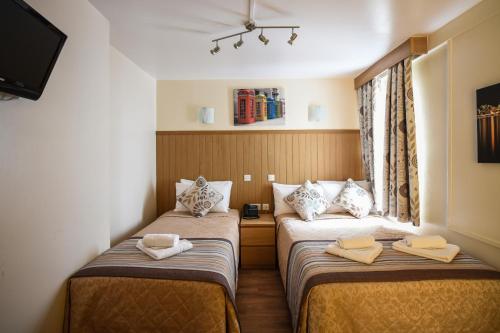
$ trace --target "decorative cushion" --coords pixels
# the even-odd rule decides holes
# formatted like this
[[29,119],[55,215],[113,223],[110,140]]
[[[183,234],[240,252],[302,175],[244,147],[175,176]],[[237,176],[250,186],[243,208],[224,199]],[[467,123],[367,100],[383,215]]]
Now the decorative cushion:
[[[328,208],[326,213],[345,213],[346,211],[344,208],[334,203],[334,201],[343,189],[345,185],[346,181],[326,181],[318,180],[317,183],[323,187],[324,191],[324,196],[332,205]],[[360,181],[355,181],[355,183],[363,188],[372,194],[372,187],[371,182],[362,180]]]
[[373,195],[368,191],[354,182],[352,179],[348,179],[344,187],[337,197],[334,199],[333,203],[340,206],[354,216],[358,218],[364,217],[368,215],[374,203],[373,199]]
[[[231,195],[232,181],[209,181],[210,186],[212,186],[215,190],[223,195],[223,200],[213,207],[210,211],[211,212],[228,213],[229,211],[230,199]],[[181,179],[180,182],[182,184],[191,185],[195,181],[185,179]]]
[[285,197],[284,201],[294,209],[300,215],[303,220],[309,221],[314,220],[314,217],[321,214],[325,212],[330,205],[328,201],[324,197],[318,190],[314,188],[310,181],[306,181],[305,183],[293,192]]
[[223,195],[217,191],[208,183],[204,177],[200,176],[189,188],[177,196],[177,200],[181,203],[190,211],[193,216],[198,217],[202,217],[206,215],[216,204],[223,200]]
[[[285,200],[286,197],[296,190],[302,186],[299,184],[295,185],[289,184],[283,184],[272,182],[273,189],[274,203],[274,216],[278,216],[282,214],[289,213],[295,213],[295,209],[287,204]],[[324,195],[324,189],[320,185],[316,184],[312,184],[313,188],[317,190],[321,195]]]

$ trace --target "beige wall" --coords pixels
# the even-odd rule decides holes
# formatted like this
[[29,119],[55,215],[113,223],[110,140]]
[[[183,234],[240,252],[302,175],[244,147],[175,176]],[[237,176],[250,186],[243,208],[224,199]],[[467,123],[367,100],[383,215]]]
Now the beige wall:
[[[157,81],[157,130],[219,130],[298,129],[320,128],[325,129],[354,129],[359,127],[353,78],[343,79],[298,79],[276,80],[211,80]],[[233,88],[257,88],[259,87],[275,87],[283,89],[286,100],[286,125],[273,127],[264,125],[250,126],[233,126]],[[308,122],[308,107],[311,103],[326,107],[326,116],[323,122]],[[203,106],[216,107],[215,123],[211,125],[201,124],[198,119],[198,111]]]
[[107,20],[86,0],[30,0],[30,4],[69,36],[42,97],[37,102],[24,99],[0,103],[0,332],[60,332],[62,326],[66,279],[81,266],[108,247],[110,242],[109,203],[109,28]]
[[109,44],[109,23],[87,0],[66,1],[62,0],[34,1],[29,3],[68,35],[68,39],[41,99],[35,102],[23,99],[0,103],[0,236],[0,332],[60,332],[62,328],[67,277],[110,246],[110,239],[115,242],[155,218],[155,108],[156,81]]
[[156,80],[141,69],[112,46],[110,51],[111,81],[110,91],[111,115],[111,144],[110,148],[111,186],[111,240],[113,244],[129,235],[134,231],[155,219],[156,215],[156,204],[155,191],[156,181],[155,148]]
[[486,0],[430,36],[431,45],[435,46],[442,42],[447,44],[416,61],[414,67],[416,83],[415,93],[417,112],[424,116],[417,116],[417,126],[424,129],[425,133],[419,135],[419,146],[425,156],[420,166],[423,198],[422,205],[425,232],[440,232],[459,244],[469,252],[500,268],[500,206],[497,201],[500,196],[500,164],[477,164],[476,150],[475,91],[479,88],[500,82],[500,45],[498,41],[500,37],[500,2],[493,0]]

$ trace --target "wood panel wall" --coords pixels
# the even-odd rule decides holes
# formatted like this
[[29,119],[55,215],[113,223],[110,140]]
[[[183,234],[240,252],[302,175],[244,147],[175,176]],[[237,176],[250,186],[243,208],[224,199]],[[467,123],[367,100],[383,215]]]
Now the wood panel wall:
[[[175,207],[175,182],[181,178],[192,179],[202,175],[208,180],[232,180],[231,207],[241,209],[244,203],[269,203],[272,211],[273,207],[272,183],[267,180],[267,174],[274,174],[276,183],[299,184],[308,179],[312,181],[321,180],[344,180],[348,178],[361,179],[362,174],[359,130],[297,130],[283,131],[231,131],[157,132],[157,198],[158,216]],[[252,181],[244,182],[243,177],[246,173],[252,175]]]

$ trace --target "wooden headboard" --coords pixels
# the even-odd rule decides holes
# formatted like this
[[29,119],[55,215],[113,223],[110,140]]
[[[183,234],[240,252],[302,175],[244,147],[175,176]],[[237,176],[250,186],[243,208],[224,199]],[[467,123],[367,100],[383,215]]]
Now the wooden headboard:
[[[181,178],[194,179],[201,174],[208,180],[232,180],[231,208],[241,209],[244,203],[268,203],[273,211],[272,183],[267,180],[267,174],[274,174],[276,183],[300,184],[308,179],[312,181],[321,180],[344,180],[348,178],[361,179],[362,174],[359,130],[259,130],[257,131],[205,131],[181,132],[159,131],[156,136],[157,162],[157,200],[158,216],[175,207],[175,182]],[[253,179],[249,182],[244,182],[244,174],[250,174]]]

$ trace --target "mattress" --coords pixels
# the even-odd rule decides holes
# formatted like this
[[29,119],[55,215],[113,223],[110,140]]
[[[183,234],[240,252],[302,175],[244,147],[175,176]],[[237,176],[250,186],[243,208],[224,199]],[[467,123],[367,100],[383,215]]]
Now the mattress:
[[[240,331],[235,304],[239,250],[239,214],[237,210],[232,210],[228,213],[210,213],[202,218],[195,218],[184,212],[167,212],[155,221],[128,239],[113,247],[82,268],[69,279],[65,321],[65,332],[236,332]],[[193,249],[175,256],[159,261],[153,260],[135,248],[136,241],[148,233],[178,233],[180,238],[189,239],[193,244]]]
[[[467,254],[460,253],[450,265],[392,250],[391,243],[409,234],[417,234],[419,230],[409,224],[394,222],[382,217],[374,216],[358,219],[342,214],[326,214],[312,222],[303,222],[297,214],[284,214],[277,217],[278,260],[282,279],[291,313],[294,330],[298,332],[437,332],[462,330],[468,332],[495,332],[500,330],[500,273]],[[372,235],[384,244],[384,251],[371,266],[327,254],[324,250],[328,244],[339,237],[349,237],[359,235]]]

